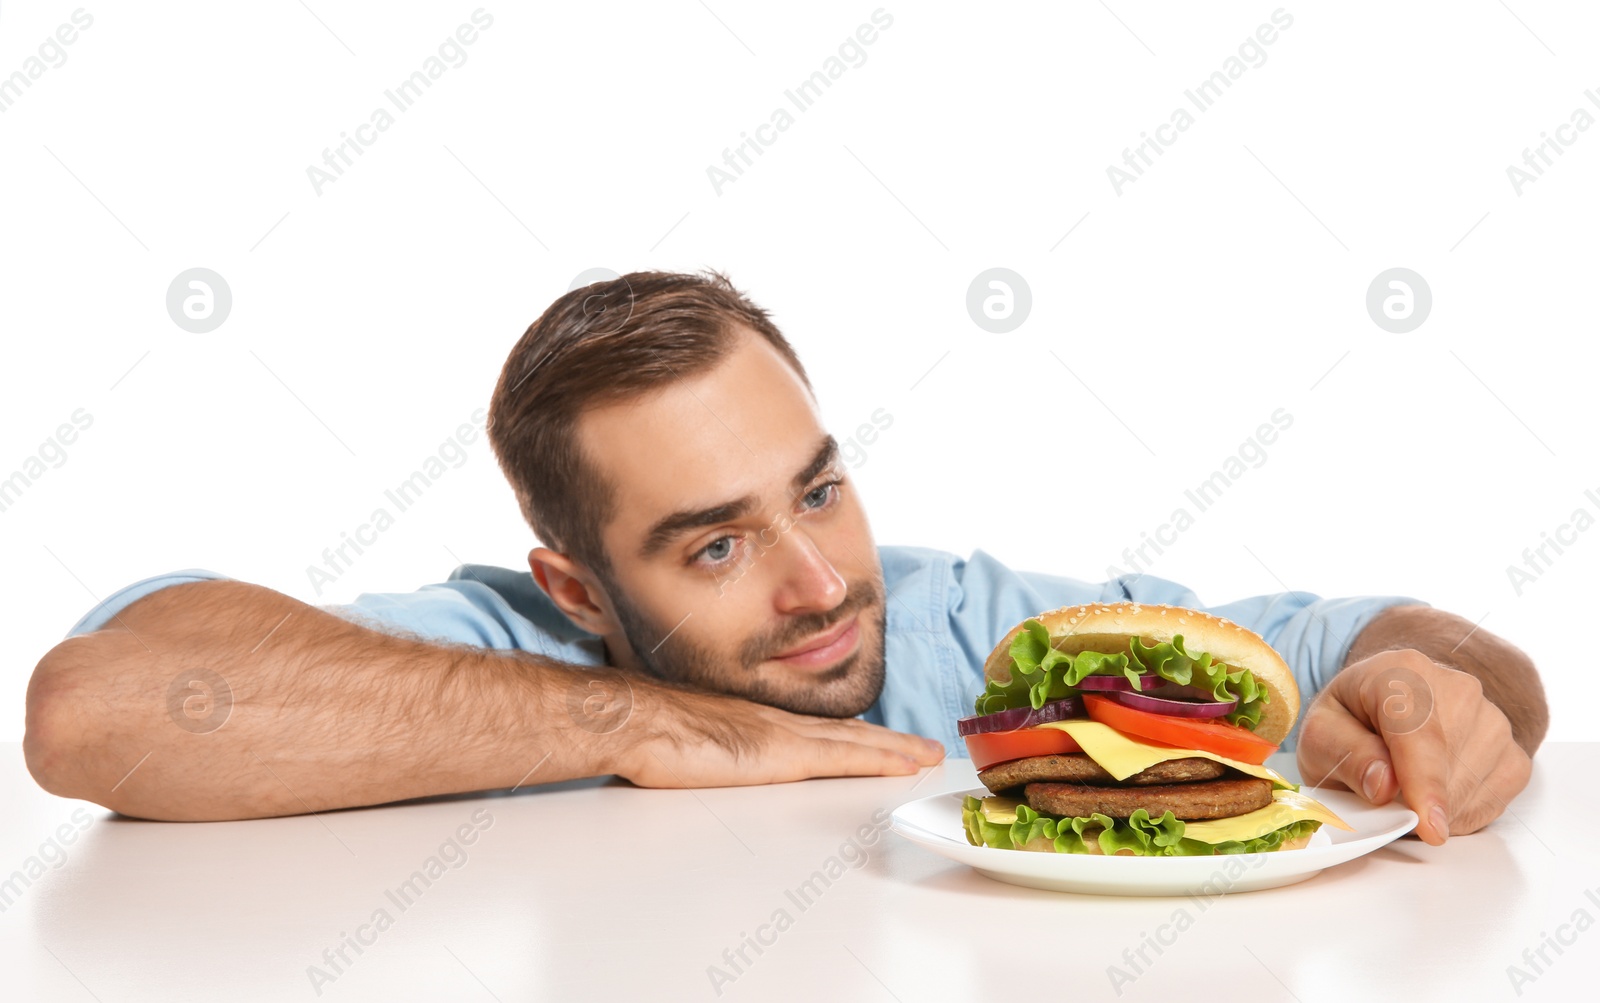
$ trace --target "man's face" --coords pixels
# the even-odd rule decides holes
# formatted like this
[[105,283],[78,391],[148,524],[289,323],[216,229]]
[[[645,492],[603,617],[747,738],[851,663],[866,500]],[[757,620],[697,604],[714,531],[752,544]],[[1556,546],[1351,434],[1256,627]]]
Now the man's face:
[[605,586],[620,632],[605,639],[613,662],[801,713],[851,717],[870,707],[883,688],[885,600],[881,573],[867,518],[803,383],[777,352],[754,332],[741,332],[736,348],[713,369],[637,400],[586,413],[578,437],[586,455],[616,491],[614,516],[601,535],[613,567]]

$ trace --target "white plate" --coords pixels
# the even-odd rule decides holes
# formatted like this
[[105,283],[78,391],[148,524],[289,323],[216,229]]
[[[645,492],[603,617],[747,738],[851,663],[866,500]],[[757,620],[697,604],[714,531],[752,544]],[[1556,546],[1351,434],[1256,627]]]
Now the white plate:
[[1098,894],[1149,896],[1211,895],[1277,887],[1302,881],[1328,868],[1374,851],[1411,830],[1419,822],[1416,813],[1396,802],[1376,807],[1348,791],[1303,787],[1302,791],[1322,802],[1354,828],[1350,832],[1323,824],[1304,849],[1260,853],[1188,857],[1138,857],[1032,852],[973,846],[966,839],[961,818],[963,796],[988,796],[987,789],[933,795],[903,804],[892,813],[892,828],[902,836],[998,881],[1048,890]]

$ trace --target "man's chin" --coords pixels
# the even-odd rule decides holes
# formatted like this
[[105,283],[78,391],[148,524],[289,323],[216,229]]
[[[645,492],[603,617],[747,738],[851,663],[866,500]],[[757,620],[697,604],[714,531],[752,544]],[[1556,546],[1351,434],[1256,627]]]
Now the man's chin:
[[842,718],[859,716],[879,699],[885,682],[885,633],[882,615],[875,618],[862,617],[862,635],[855,650],[832,666],[802,669],[784,665],[781,659],[768,660],[755,668],[755,683],[747,698],[795,713]]
[[821,671],[807,670],[802,674],[789,670],[777,669],[774,675],[763,679],[749,698],[793,713],[842,718],[858,716],[872,706],[880,696],[884,681],[883,659],[872,659],[866,650],[858,650],[834,666]]

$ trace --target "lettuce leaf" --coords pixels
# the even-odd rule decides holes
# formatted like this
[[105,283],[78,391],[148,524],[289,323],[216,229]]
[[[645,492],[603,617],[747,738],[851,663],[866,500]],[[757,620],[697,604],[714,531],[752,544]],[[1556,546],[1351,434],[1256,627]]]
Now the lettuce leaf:
[[1000,849],[1014,849],[1010,836],[1012,825],[990,822],[981,811],[981,800],[968,795],[963,802],[963,823],[969,844],[976,846],[987,846]]
[[1230,671],[1223,663],[1213,662],[1210,653],[1192,653],[1185,651],[1181,634],[1174,636],[1173,642],[1146,647],[1138,637],[1130,638],[1130,650],[1143,667],[1164,679],[1183,685],[1191,685],[1208,689],[1218,702],[1239,699],[1239,706],[1226,717],[1229,722],[1253,729],[1259,722],[1264,704],[1269,701],[1269,693],[1246,668]]
[[1087,675],[1125,675],[1137,690],[1153,677],[1182,685],[1193,685],[1209,690],[1218,701],[1238,699],[1240,704],[1225,717],[1230,723],[1254,729],[1270,694],[1247,669],[1231,669],[1205,652],[1189,652],[1184,648],[1182,635],[1175,635],[1172,641],[1147,646],[1137,637],[1130,638],[1127,652],[1109,653],[1087,651],[1069,655],[1051,646],[1048,629],[1037,619],[1028,619],[1011,645],[1011,682],[1003,684],[991,679],[975,702],[975,712],[980,715],[1027,706],[1037,709],[1047,702],[1079,693],[1078,685]]
[[976,702],[976,713],[985,714],[1025,706],[1037,709],[1047,702],[1077,693],[1076,686],[1087,675],[1127,673],[1132,679],[1139,673],[1130,666],[1129,655],[1086,652],[1070,655],[1050,646],[1048,631],[1039,620],[1029,619],[1012,643],[1010,653],[1013,662],[1010,682],[1005,685],[991,679]]
[[1096,813],[1086,817],[1065,818],[1042,814],[1023,804],[1016,808],[1017,821],[1008,824],[990,822],[982,813],[980,799],[968,795],[963,802],[963,823],[970,845],[1007,849],[1022,849],[1064,853],[1090,854],[1089,841],[1093,840],[1103,854],[1114,855],[1125,849],[1139,856],[1197,856],[1274,851],[1285,842],[1316,832],[1322,823],[1306,818],[1251,839],[1211,843],[1184,836],[1185,824],[1169,811],[1153,820],[1144,809],[1137,809],[1124,821]]

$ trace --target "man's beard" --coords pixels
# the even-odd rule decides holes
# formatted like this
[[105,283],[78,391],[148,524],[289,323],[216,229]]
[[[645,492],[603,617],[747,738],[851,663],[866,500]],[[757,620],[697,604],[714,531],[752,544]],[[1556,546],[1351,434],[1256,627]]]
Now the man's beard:
[[[844,600],[831,611],[794,616],[772,631],[751,637],[740,645],[731,669],[711,650],[694,643],[671,629],[652,623],[614,582],[605,582],[624,635],[643,666],[656,677],[755,701],[795,713],[832,717],[853,717],[865,711],[878,699],[884,685],[886,655],[885,602],[881,584],[874,578],[850,583]],[[760,663],[858,614],[862,643],[849,657],[825,671],[813,674],[809,685],[798,691],[776,686],[756,673]]]

